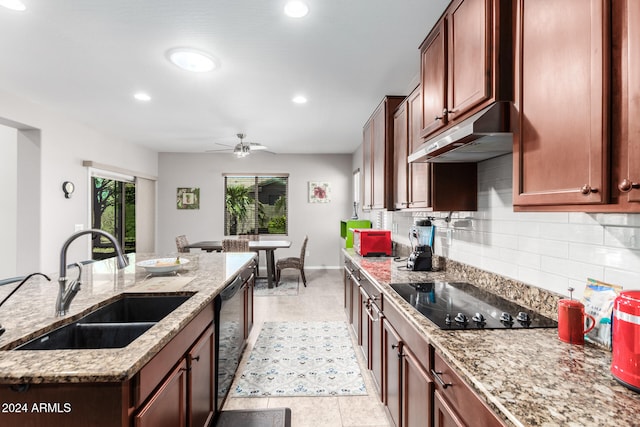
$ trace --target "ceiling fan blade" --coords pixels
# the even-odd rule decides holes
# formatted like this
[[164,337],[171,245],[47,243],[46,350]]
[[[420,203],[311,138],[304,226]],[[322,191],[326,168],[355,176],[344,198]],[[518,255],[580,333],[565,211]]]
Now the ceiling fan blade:
[[222,143],[217,142],[214,144],[219,145],[233,148],[233,145]]
[[230,152],[234,150],[231,148],[227,148],[225,149],[218,149],[206,150],[204,151],[208,153],[215,152]]
[[261,144],[257,143],[250,143],[250,149],[253,150],[266,150],[267,148],[267,147]]

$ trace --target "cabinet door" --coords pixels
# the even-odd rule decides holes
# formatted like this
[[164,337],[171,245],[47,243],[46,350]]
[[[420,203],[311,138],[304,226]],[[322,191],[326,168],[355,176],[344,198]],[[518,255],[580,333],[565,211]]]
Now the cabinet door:
[[431,425],[431,418],[432,412],[431,401],[431,397],[433,393],[433,383],[425,369],[421,366],[416,357],[407,346],[403,346],[402,351],[402,376],[403,380],[402,387],[402,427],[422,427]]
[[352,304],[351,308],[352,316],[351,322],[354,333],[357,339],[357,343],[360,345],[362,344],[361,321],[362,304],[361,299],[360,289],[357,278],[352,275],[351,280]]
[[370,344],[369,347],[370,351],[369,366],[372,373],[375,384],[377,386],[379,394],[381,400],[383,400],[382,392],[383,382],[383,357],[382,334],[382,322],[383,314],[376,304],[373,301],[370,305],[369,313],[370,317],[369,321],[371,327],[369,337]]
[[401,357],[402,345],[400,337],[391,324],[383,317],[382,324],[383,328],[382,331],[383,361],[384,365],[383,374],[383,401],[387,406],[390,416],[396,426],[401,426],[401,410],[402,406],[401,395],[401,368],[402,364]]
[[434,133],[446,125],[447,121],[447,116],[446,59],[445,54],[446,44],[446,22],[442,19],[434,28],[428,37],[423,43],[421,47],[421,79],[422,113],[422,129],[421,136],[425,137]]
[[448,94],[447,99],[448,119],[453,121],[477,105],[490,98],[492,94],[492,68],[490,52],[492,47],[491,26],[491,8],[492,0],[458,0],[450,6],[450,11],[446,18],[448,35],[447,56]]
[[514,205],[600,204],[609,200],[608,172],[609,138],[608,123],[609,87],[609,9],[602,0],[518,0],[516,12],[516,80],[514,148],[513,158],[514,170]]
[[372,159],[372,190],[371,205],[373,209],[378,209],[385,208],[385,196],[386,192],[385,183],[387,175],[386,166],[386,157],[387,153],[386,144],[386,101],[377,109],[372,118],[372,128],[371,133],[372,149],[371,153]]
[[207,427],[214,415],[215,407],[214,383],[215,349],[214,328],[212,324],[204,333],[189,352],[187,357],[189,369],[188,383],[189,395],[189,416],[188,423],[189,427]]
[[348,264],[344,268],[344,306],[348,321],[351,325],[352,321],[352,300],[353,298],[351,280],[351,271]]
[[449,405],[437,389],[434,394],[434,412],[433,427],[465,427],[465,425]]
[[372,173],[373,175],[372,162],[372,121],[370,120],[365,126],[363,130],[363,169],[362,208],[366,210],[370,210],[372,206]]
[[627,23],[626,27],[628,32],[627,41],[628,60],[627,64],[628,106],[627,120],[628,126],[628,133],[626,141],[627,154],[626,159],[628,164],[622,164],[618,187],[626,193],[626,202],[640,202],[640,120],[637,120],[640,116],[640,25],[640,1],[630,0],[627,3]]
[[181,363],[175,368],[163,383],[147,404],[143,406],[139,413],[134,417],[134,425],[137,427],[183,427],[186,425],[187,417],[186,409],[187,405],[187,367],[186,360],[182,359]]
[[361,334],[360,339],[360,343],[364,358],[366,360],[368,369],[371,369],[370,360],[370,339],[371,323],[369,315],[370,305],[370,301],[369,296],[363,287],[361,285],[359,288],[361,305],[360,310],[360,330]]
[[[413,163],[409,165],[408,189],[409,195],[409,207],[416,208],[420,208],[428,207],[430,203],[430,183],[429,176],[431,167],[429,163]],[[409,96],[407,101],[408,133],[409,153],[413,152],[421,145],[422,141],[420,136],[422,129],[422,96],[419,88]]]
[[409,191],[408,186],[408,170],[409,166],[407,162],[408,150],[408,128],[407,105],[408,104],[404,103],[399,106],[394,115],[394,148],[395,192],[394,202],[396,209],[402,209],[408,206]]

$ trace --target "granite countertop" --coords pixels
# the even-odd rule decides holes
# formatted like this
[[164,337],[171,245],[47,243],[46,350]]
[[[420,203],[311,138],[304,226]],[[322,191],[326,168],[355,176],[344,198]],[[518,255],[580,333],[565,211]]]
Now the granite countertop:
[[[0,309],[0,322],[6,331],[0,338],[0,383],[7,384],[30,383],[99,382],[118,382],[131,378],[166,344],[198,314],[256,256],[252,253],[203,253],[182,253],[179,258],[190,260],[177,274],[151,276],[142,268],[135,264],[141,260],[165,257],[152,254],[129,254],[130,265],[122,270],[118,270],[113,259],[86,265],[83,270],[81,289],[71,303],[68,315],[60,318],[55,316],[55,303],[58,291],[57,275],[50,275],[51,283],[40,277],[34,277],[14,294]],[[18,345],[80,317],[99,305],[103,305],[123,293],[176,293],[192,295],[188,300],[127,346],[123,348],[88,350],[31,350],[9,351]],[[8,285],[0,289],[0,299],[4,298],[15,286]],[[74,276],[77,271],[70,271],[69,275]]]
[[[496,293],[513,300],[513,290],[506,286],[497,286],[484,276],[478,278],[479,285],[468,274],[461,277],[458,271],[422,272],[409,272],[391,258],[362,258],[351,249],[344,249],[345,256],[362,269],[367,277],[380,285],[386,301],[392,301],[410,322],[508,426],[639,426],[640,395],[620,385],[610,373],[611,352],[592,345],[572,345],[559,341],[556,329],[442,331],[404,300],[390,287],[390,283],[432,280],[461,281],[492,289]],[[534,303],[538,290],[532,287],[527,297],[521,296],[521,305],[532,308],[557,319],[553,297],[546,296],[536,308]],[[528,292],[517,290],[521,294]]]

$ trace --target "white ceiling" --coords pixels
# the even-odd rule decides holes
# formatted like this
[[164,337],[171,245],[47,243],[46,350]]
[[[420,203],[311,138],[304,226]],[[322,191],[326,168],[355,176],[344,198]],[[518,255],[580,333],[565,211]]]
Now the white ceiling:
[[[303,19],[292,19],[282,14],[285,0],[23,0],[28,9],[21,13],[0,7],[0,89],[55,109],[106,134],[164,152],[200,152],[221,147],[215,143],[235,144],[237,132],[247,133],[247,141],[262,143],[276,153],[352,153],[361,142],[362,126],[384,95],[406,95],[416,81],[419,70],[419,45],[447,5],[449,0],[307,0],[311,12]],[[190,73],[177,68],[166,59],[167,49],[187,45],[210,53],[219,59],[222,67],[209,73]],[[153,99],[146,104],[132,98],[135,91],[146,91]],[[292,104],[291,97],[303,93],[310,101],[304,105]]]

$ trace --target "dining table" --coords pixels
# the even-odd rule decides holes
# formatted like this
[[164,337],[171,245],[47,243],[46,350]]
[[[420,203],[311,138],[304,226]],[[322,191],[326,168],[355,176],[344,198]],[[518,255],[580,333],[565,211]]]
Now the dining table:
[[[267,266],[267,280],[268,288],[273,288],[275,280],[275,250],[279,248],[287,248],[291,247],[291,241],[285,240],[249,240],[249,248],[253,251],[265,251],[265,255]],[[185,248],[192,249],[200,249],[209,252],[222,252],[222,240],[213,240],[211,241],[200,241],[186,245]]]

